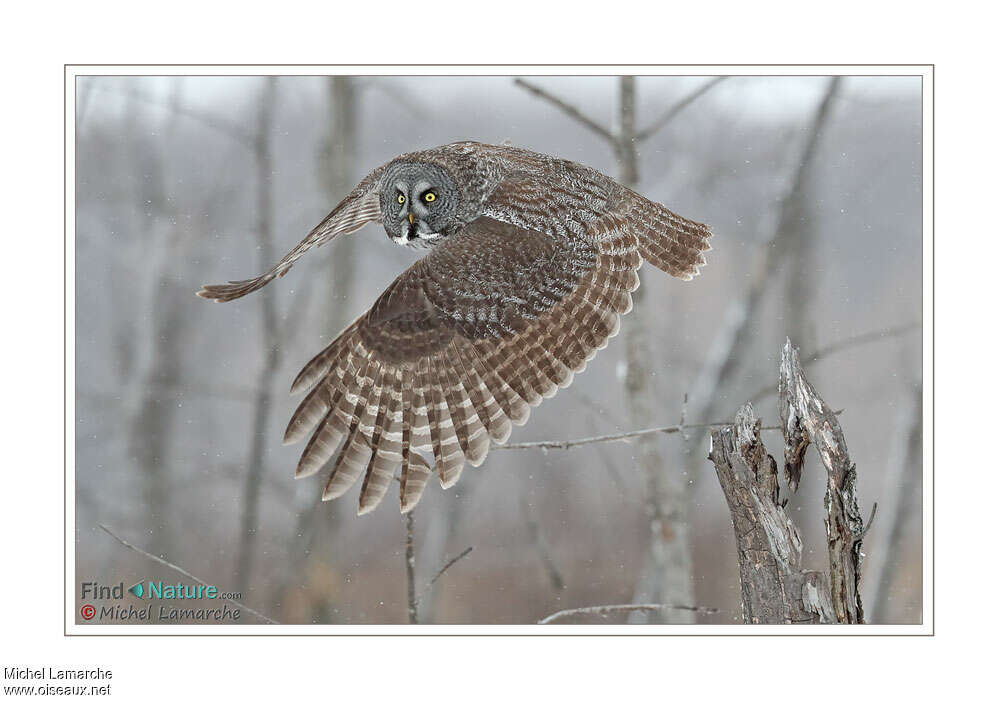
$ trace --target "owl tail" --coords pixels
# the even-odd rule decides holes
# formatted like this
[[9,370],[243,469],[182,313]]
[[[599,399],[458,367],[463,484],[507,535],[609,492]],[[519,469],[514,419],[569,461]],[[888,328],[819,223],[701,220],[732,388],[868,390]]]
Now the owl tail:
[[700,274],[699,268],[706,263],[703,252],[710,250],[711,246],[708,240],[712,235],[710,227],[679,216],[663,206],[631,191],[632,207],[628,218],[638,242],[640,256],[654,266],[680,279],[689,280]]

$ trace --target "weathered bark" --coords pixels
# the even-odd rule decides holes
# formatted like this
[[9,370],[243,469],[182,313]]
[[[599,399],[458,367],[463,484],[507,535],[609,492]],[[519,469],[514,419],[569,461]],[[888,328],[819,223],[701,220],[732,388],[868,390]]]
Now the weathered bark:
[[861,548],[864,526],[856,495],[856,468],[850,459],[845,438],[836,415],[819,395],[805,377],[799,361],[797,349],[787,340],[782,352],[778,393],[778,405],[785,438],[785,475],[792,489],[796,489],[799,483],[806,450],[809,445],[814,445],[827,471],[827,485],[825,498],[827,543],[829,552],[831,595],[837,621],[844,623],[864,623],[864,616],[859,587],[861,572]]
[[838,419],[803,374],[797,351],[787,340],[782,352],[778,396],[784,442],[784,476],[791,490],[797,490],[808,445],[814,445],[827,471],[826,508],[826,531],[830,565],[829,574],[801,570],[801,534],[785,512],[780,499],[777,465],[760,440],[760,423],[749,403],[737,412],[734,425],[712,431],[710,455],[731,512],[739,559],[744,621],[750,623],[864,623],[863,608],[859,592],[861,555],[860,550],[864,529],[855,492],[856,475]]
[[780,504],[776,461],[766,451],[760,438],[761,421],[756,418],[751,404],[745,404],[736,415],[734,425],[712,431],[710,454],[731,513],[738,552],[744,622],[753,624],[828,623],[836,621],[825,573],[801,569],[802,544],[799,531]]

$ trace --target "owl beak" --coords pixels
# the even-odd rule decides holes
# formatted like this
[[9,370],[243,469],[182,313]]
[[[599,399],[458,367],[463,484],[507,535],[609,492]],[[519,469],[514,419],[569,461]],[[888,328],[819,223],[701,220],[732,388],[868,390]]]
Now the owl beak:
[[410,224],[412,225],[414,222],[414,217],[412,212],[411,211],[408,215],[408,219]]

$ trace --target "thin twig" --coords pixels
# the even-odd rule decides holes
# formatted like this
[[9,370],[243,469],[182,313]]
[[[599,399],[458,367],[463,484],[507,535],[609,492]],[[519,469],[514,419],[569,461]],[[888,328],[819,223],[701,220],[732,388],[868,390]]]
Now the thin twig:
[[720,422],[691,425],[672,425],[631,431],[621,433],[587,437],[573,440],[528,442],[499,445],[495,445],[494,449],[518,450],[527,449],[567,449],[589,444],[610,442],[625,441],[634,438],[657,433],[666,434],[680,433],[687,428],[700,428],[719,427],[731,425],[731,422]]
[[870,531],[877,513],[878,507],[878,502],[874,502],[871,512],[864,528],[859,537],[862,538],[866,537],[867,533]]
[[[699,428],[717,428],[731,426],[733,422],[712,422],[699,424],[681,424],[637,430],[622,433],[587,437],[573,440],[528,442],[509,444],[495,444],[492,449],[523,450],[521,449],[568,449],[589,444],[621,441],[652,434],[668,434],[683,433],[684,429]],[[764,426],[760,430],[781,430],[780,426]],[[834,412],[835,416],[840,414],[844,411],[841,409]]]
[[407,588],[408,614],[408,622],[411,624],[418,624],[418,602],[415,592],[415,560],[414,537],[414,523],[412,510],[406,514],[406,548],[405,552],[406,562]]
[[719,76],[701,86],[669,108],[664,114],[650,125],[636,134],[635,139],[640,142],[649,138],[671,121],[682,111],[713,88],[719,83],[729,77],[727,76]]
[[537,622],[542,625],[551,623],[559,619],[575,615],[594,614],[605,616],[610,613],[621,612],[653,612],[667,610],[682,610],[705,614],[714,614],[719,613],[719,609],[712,607],[705,607],[681,605],[647,604],[627,604],[625,605],[611,605],[587,607],[563,610],[550,615]]
[[577,108],[542,88],[520,78],[515,78],[513,83],[534,95],[550,103],[572,119],[593,131],[602,138],[613,144],[615,140],[614,135],[606,128],[585,115]]
[[[156,562],[165,566],[198,583],[207,587],[213,586],[182,568],[158,556],[152,554],[130,543],[113,532],[103,524],[98,524],[100,528],[126,547]],[[235,600],[226,602],[249,612],[270,624],[278,625],[277,621]]]
[[431,580],[426,584],[422,593],[416,600],[417,605],[430,590],[433,586],[443,575],[448,569],[468,555],[474,550],[473,546],[469,546],[463,552],[446,562],[443,566]]

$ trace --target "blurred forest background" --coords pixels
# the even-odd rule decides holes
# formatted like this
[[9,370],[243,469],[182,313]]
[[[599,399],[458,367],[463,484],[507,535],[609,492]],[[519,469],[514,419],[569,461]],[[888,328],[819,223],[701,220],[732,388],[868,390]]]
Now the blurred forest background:
[[[539,406],[510,442],[584,437],[670,424],[728,420],[750,398],[766,423],[775,423],[778,353],[787,335],[800,347],[810,379],[840,417],[858,472],[862,511],[879,502],[878,516],[864,543],[863,600],[871,623],[919,623],[922,604],[921,360],[922,248],[921,86],[919,77],[732,77],[280,77],[80,77],[77,84],[76,327],[76,564],[78,581],[178,580],[177,574],[120,545],[98,525],[226,590],[242,592],[242,602],[282,623],[404,623],[408,620],[406,530],[394,490],[373,514],[356,517],[356,490],[335,502],[320,503],[321,478],[291,479],[301,446],[281,447],[281,433],[297,402],[286,392],[297,371],[420,254],[392,244],[375,224],[309,254],[288,276],[246,299],[218,306],[194,296],[202,283],[249,277],[262,272],[303,237],[365,173],[398,154],[459,140],[504,142],[592,165],[687,217],[711,224],[716,237],[701,276],[686,284],[645,265],[636,311],[572,386]],[[707,453],[704,431],[692,429],[628,442],[600,443],[563,450],[497,450],[447,492],[432,483],[413,515],[414,586],[421,623],[530,623],[568,607],[651,602],[718,608],[715,614],[677,610],[564,619],[568,622],[740,623],[739,572],[730,516]],[[812,453],[790,511],[804,534],[806,566],[828,569],[823,523],[824,469]],[[764,434],[772,454],[781,455],[780,436]],[[429,586],[445,562],[465,555]]]

